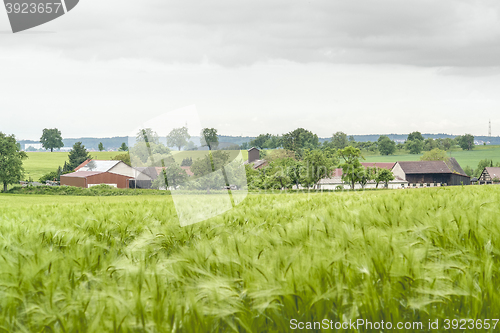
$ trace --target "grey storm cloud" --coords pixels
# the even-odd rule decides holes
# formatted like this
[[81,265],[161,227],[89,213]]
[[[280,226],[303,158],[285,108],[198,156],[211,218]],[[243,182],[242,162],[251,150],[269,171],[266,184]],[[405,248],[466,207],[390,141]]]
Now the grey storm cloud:
[[84,59],[109,59],[128,58],[149,59],[166,63],[199,63],[205,61],[226,66],[251,65],[258,62],[279,59],[303,63],[313,62],[377,64],[382,63],[423,66],[478,67],[494,67],[500,65],[500,1],[418,0],[343,1],[333,0],[218,0],[214,1],[170,0],[128,1],[120,0],[83,0],[71,14],[50,26],[57,34],[27,35],[21,40],[10,40],[11,46],[29,42],[40,48],[52,48],[70,57]]

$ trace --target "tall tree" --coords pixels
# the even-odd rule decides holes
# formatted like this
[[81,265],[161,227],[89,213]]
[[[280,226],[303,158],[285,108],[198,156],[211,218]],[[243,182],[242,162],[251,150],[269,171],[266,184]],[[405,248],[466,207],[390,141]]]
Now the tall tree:
[[343,159],[343,163],[340,165],[343,171],[342,179],[350,184],[352,189],[354,190],[355,184],[361,180],[361,178],[364,174],[364,168],[359,160],[362,157],[360,149],[349,146],[339,151],[339,156]]
[[103,144],[101,141],[98,146],[99,151],[103,151],[105,149]]
[[342,149],[349,145],[348,137],[347,136],[344,132],[339,131],[334,134],[333,135],[331,143],[335,149]]
[[49,129],[45,128],[41,137],[40,140],[41,143],[44,148],[53,152],[54,149],[58,149],[64,146],[62,139],[61,133],[57,128],[51,129]]
[[303,149],[316,149],[319,145],[319,141],[318,136],[310,131],[306,130],[302,128],[297,129],[283,135],[282,140],[282,145],[284,149],[291,150],[295,152],[298,156],[302,156],[303,152]]
[[180,151],[182,147],[186,146],[188,143],[188,141],[191,137],[188,132],[188,128],[186,127],[182,127],[180,128],[176,128],[171,131],[167,136],[167,145],[170,147],[177,147],[179,151]]
[[219,140],[216,128],[203,128],[201,132],[201,136],[202,146],[207,146],[210,150],[218,148]]
[[420,132],[416,131],[411,133],[410,133],[407,138],[407,141],[416,141],[414,140],[424,141],[424,138]]
[[70,170],[73,170],[85,161],[92,158],[90,154],[86,149],[82,142],[76,142],[73,146],[72,150],[70,151],[68,156],[69,160],[68,166]]
[[124,141],[118,150],[121,151],[128,151],[129,149],[125,142]]
[[306,172],[302,174],[302,178],[301,182],[305,187],[316,186],[320,179],[328,177],[331,173],[333,166],[332,160],[328,158],[322,151],[318,150],[307,150],[304,155],[304,164]]
[[423,148],[423,141],[419,140],[412,140],[406,142],[406,146],[410,153],[411,154],[420,154]]
[[266,147],[266,142],[271,139],[272,135],[268,133],[266,134],[261,134],[256,138],[250,141],[250,146],[255,147],[261,149],[268,148],[270,147]]
[[464,150],[472,150],[474,147],[474,136],[470,134],[466,134],[458,137],[457,140],[460,147]]
[[143,128],[145,129],[140,129],[136,136],[136,140],[139,142],[151,143],[155,144],[159,144],[159,137],[157,133],[150,128]]
[[1,132],[0,133],[0,181],[3,185],[3,191],[6,192],[8,184],[13,184],[19,182],[24,172],[23,163],[22,161],[28,157],[26,153],[21,150],[14,136],[15,135],[8,136]]
[[381,136],[380,136],[377,142],[378,142],[378,148],[381,154],[384,155],[391,155],[395,152],[396,148],[396,143],[387,136],[383,135]]

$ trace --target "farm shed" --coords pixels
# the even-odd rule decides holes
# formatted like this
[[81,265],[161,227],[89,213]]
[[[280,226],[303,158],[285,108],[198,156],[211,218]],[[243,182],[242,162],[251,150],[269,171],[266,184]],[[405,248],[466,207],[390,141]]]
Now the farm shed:
[[410,187],[437,186],[446,185],[470,185],[470,177],[466,175],[455,158],[451,158],[447,161],[421,161],[399,162],[396,163],[393,169],[393,174],[398,177],[407,181],[408,181]]
[[120,175],[134,178],[138,176],[137,171],[122,161],[116,160],[87,160],[84,162],[76,168],[75,167],[75,172],[91,171],[104,172],[108,172]]
[[479,178],[478,182],[480,185],[487,184],[491,184],[495,182],[495,183],[500,181],[500,167],[486,167],[482,172],[480,177]]
[[128,188],[129,182],[133,177],[126,176],[112,173],[108,172],[94,171],[79,171],[68,174],[61,175],[60,182],[61,185],[72,186],[84,188],[88,188],[97,185],[104,184],[112,186],[119,188]]
[[266,160],[261,160],[260,157],[260,150],[257,148],[253,147],[248,150],[248,160],[243,163],[246,164],[251,164],[254,169],[259,169],[263,168],[269,164]]

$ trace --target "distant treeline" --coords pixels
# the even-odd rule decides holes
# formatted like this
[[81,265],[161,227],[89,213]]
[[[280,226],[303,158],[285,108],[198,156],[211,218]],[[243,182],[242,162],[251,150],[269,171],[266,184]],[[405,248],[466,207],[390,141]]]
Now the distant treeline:
[[[135,138],[131,138],[130,143],[128,137],[96,138],[87,138],[75,138],[63,139],[64,147],[72,147],[77,142],[81,142],[88,149],[93,150],[97,150],[100,142],[102,142],[107,151],[109,149],[115,150],[119,148],[123,142],[132,145],[135,143]],[[255,137],[227,136],[219,135],[219,142],[230,143],[240,145],[246,142],[249,142],[255,139]],[[377,141],[381,134],[372,134],[368,135],[353,135],[356,142],[373,142]],[[494,145],[500,145],[500,137],[475,136],[475,140],[480,141],[489,142]],[[422,134],[423,138],[441,139],[448,138],[452,139],[456,137],[456,135],[445,134],[439,133],[441,134]],[[390,139],[396,141],[400,140],[403,141],[407,139],[408,134],[386,134]],[[40,143],[39,141],[27,140],[18,141],[21,145],[28,144]],[[200,137],[192,137],[191,139],[198,147],[200,144]],[[319,138],[319,142],[329,141],[332,138]],[[166,137],[160,137],[160,142],[166,144]]]

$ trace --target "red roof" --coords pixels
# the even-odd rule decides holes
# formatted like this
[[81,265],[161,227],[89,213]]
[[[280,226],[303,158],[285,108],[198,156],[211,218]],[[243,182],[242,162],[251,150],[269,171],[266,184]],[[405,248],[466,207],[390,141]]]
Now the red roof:
[[394,166],[397,163],[391,162],[363,162],[365,163],[361,163],[365,168],[370,167],[375,167],[383,169],[392,170]]
[[77,171],[81,168],[88,164],[91,160],[92,159],[88,159],[82,163],[77,167],[76,166],[75,171]]

